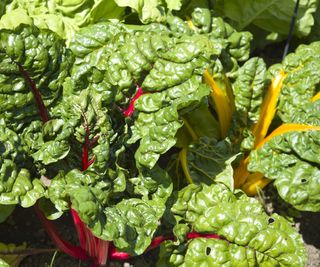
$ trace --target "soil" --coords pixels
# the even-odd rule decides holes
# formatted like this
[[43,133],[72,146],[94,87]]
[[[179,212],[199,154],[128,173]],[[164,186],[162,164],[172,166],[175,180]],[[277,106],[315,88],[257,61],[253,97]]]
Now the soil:
[[317,213],[305,212],[301,214],[302,216],[296,223],[300,233],[302,234],[304,240],[308,255],[308,261],[306,266],[309,267],[319,267],[320,265],[320,234],[319,229],[320,217],[320,213]]
[[[7,243],[21,244],[25,241],[30,249],[32,247],[35,254],[24,257],[19,267],[58,267],[63,266],[89,267],[89,263],[76,260],[60,252],[55,253],[55,248],[35,214],[33,208],[25,209],[18,207],[5,223],[0,224],[0,242]],[[295,221],[295,225],[303,237],[308,254],[308,261],[306,267],[320,267],[320,233],[319,231],[320,213],[304,212]],[[74,244],[77,244],[77,238],[70,214],[66,214],[57,221],[56,225],[59,231],[63,236],[67,240]],[[114,262],[110,263],[109,267],[128,267],[155,266],[155,263],[142,262],[140,258],[135,264]],[[39,249],[48,249],[41,254]]]

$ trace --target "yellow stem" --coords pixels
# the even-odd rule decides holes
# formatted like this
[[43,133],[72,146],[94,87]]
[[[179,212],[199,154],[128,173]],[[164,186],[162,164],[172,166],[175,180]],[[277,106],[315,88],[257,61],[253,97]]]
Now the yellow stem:
[[190,29],[194,30],[195,32],[196,28],[193,23],[190,17],[188,16],[186,16],[187,23]]
[[182,119],[186,128],[192,139],[194,141],[198,140],[198,137],[196,133],[193,129],[190,124],[186,118],[182,117]]
[[318,100],[320,100],[320,92],[319,92],[314,96],[312,97],[311,101],[312,103]]
[[267,93],[263,101],[260,115],[259,119],[257,123],[253,128],[253,133],[255,137],[255,145],[259,143],[263,140],[267,133],[270,125],[275,115],[277,102],[279,97],[284,78],[285,79],[286,75],[283,70],[279,72],[279,73],[272,81]]
[[249,173],[247,169],[247,166],[249,162],[249,157],[244,158],[246,159],[241,160],[240,164],[239,165],[234,171],[234,184],[235,188],[239,188],[244,184],[246,180],[249,175]]
[[227,76],[224,73],[223,77],[224,75],[224,82],[226,85],[226,91],[229,103],[230,109],[231,107],[231,110],[232,114],[235,110],[235,102],[233,93],[232,86]]
[[313,130],[320,131],[320,126],[309,125],[299,124],[287,123],[289,124],[283,124],[277,128],[270,134],[259,143],[257,144],[255,148],[257,149],[261,147],[267,142],[274,137],[278,135],[284,134],[288,132],[303,131],[309,131]]
[[212,100],[215,104],[219,122],[221,135],[222,138],[225,138],[230,127],[231,122],[232,112],[231,106],[227,95],[225,95],[223,91],[214,80],[207,70],[205,70],[204,75],[205,82],[209,85],[211,89],[211,93],[210,95]]
[[[290,123],[281,125],[265,138],[276,111],[276,106],[282,85],[283,81],[286,76],[285,72],[280,70],[280,73],[274,78],[265,98],[263,102],[260,117],[257,124],[253,127],[253,133],[255,137],[255,149],[261,148],[264,144],[276,136],[279,135],[294,131],[306,131],[315,130],[320,131],[320,126],[307,125]],[[264,178],[262,173],[257,172],[250,174],[247,169],[247,166],[249,162],[249,156],[241,161],[239,165],[234,172],[235,188],[241,188],[245,191],[248,196],[252,196],[256,194],[259,189],[263,189],[271,180]],[[320,98],[319,93],[313,97],[311,101],[315,101]]]
[[[235,176],[234,174],[235,181],[235,185],[238,189],[240,186],[249,196],[254,195],[254,192],[257,192],[256,186],[262,189],[265,186],[271,181],[267,178],[263,178],[263,174],[256,172],[251,174],[247,171],[247,167],[249,160],[249,156],[245,160],[243,160],[235,171]],[[256,149],[260,148],[267,142],[276,136],[284,134],[288,132],[303,131],[308,131],[315,130],[320,131],[320,126],[307,125],[299,124],[283,124],[276,129],[259,143],[255,147]]]
[[249,175],[246,182],[242,187],[242,190],[249,196],[254,196],[257,194],[258,190],[260,190],[262,189],[271,182],[271,180],[264,178],[262,173],[256,172],[254,173]]
[[192,184],[193,182],[192,178],[189,171],[187,161],[187,148],[183,148],[180,152],[179,155],[179,159],[184,173],[187,180],[189,184]]

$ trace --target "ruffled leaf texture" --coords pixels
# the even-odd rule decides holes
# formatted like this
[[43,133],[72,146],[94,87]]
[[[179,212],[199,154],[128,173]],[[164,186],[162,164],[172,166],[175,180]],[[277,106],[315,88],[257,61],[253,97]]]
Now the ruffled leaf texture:
[[242,122],[247,128],[251,126],[258,121],[260,113],[260,107],[262,103],[264,90],[266,86],[267,82],[267,71],[265,62],[260,58],[254,57],[256,58],[251,58],[242,65],[238,70],[236,74],[236,78],[232,85],[235,101],[235,105],[237,113],[236,115]]
[[[270,73],[275,73],[281,68],[286,74],[279,98],[278,107],[278,114],[280,120],[286,125],[292,124],[297,126],[288,131],[283,131],[264,142],[259,149],[251,152],[250,157],[249,170],[263,173],[265,177],[275,180],[274,184],[277,189],[280,196],[299,210],[316,211],[320,211],[319,193],[320,188],[319,179],[320,171],[319,167],[320,135],[320,105],[319,100],[313,102],[312,99],[319,91],[320,77],[318,71],[318,67],[320,63],[318,52],[320,48],[320,43],[316,42],[309,45],[303,45],[298,48],[295,53],[289,54],[281,64],[273,66]],[[312,127],[303,131],[298,129],[299,125]]]
[[299,235],[284,218],[276,214],[268,216],[259,202],[240,192],[234,194],[225,186],[221,184],[212,184],[211,186],[203,185],[190,185],[181,190],[176,201],[171,210],[179,224],[187,224],[191,229],[201,233],[214,233],[219,235],[221,239],[213,238],[199,238],[183,241],[179,244],[169,240],[161,246],[160,255],[157,266],[252,266],[304,266],[306,259],[306,253],[302,239]]
[[270,72],[274,75],[280,70],[283,70],[287,77],[284,79],[277,109],[278,109],[277,114],[283,122],[288,123],[296,122],[297,123],[303,123],[303,119],[300,117],[304,117],[312,99],[319,91],[320,77],[318,70],[320,63],[320,57],[319,53],[320,49],[320,42],[314,42],[309,45],[300,45],[294,53],[290,53],[283,61],[281,64],[274,65],[270,68]]
[[151,168],[155,165],[160,156],[169,150],[176,142],[175,136],[182,123],[180,119],[180,114],[185,113],[195,108],[203,98],[209,94],[210,90],[202,81],[202,75],[205,69],[213,62],[210,58],[218,58],[224,48],[231,53],[232,47],[239,46],[243,52],[234,56],[224,53],[224,61],[235,62],[233,66],[237,68],[237,59],[242,60],[248,56],[248,46],[250,39],[250,35],[246,33],[237,33],[228,25],[221,21],[213,25],[221,32],[213,31],[207,34],[198,34],[194,32],[172,31],[172,24],[168,27],[158,24],[131,27],[119,24],[101,23],[87,27],[79,31],[70,46],[71,49],[77,57],[75,68],[75,73],[94,67],[105,73],[105,81],[110,87],[115,89],[116,101],[120,105],[126,106],[134,93],[136,84],[141,85],[144,94],[134,103],[136,112],[133,116],[133,124],[131,128],[132,135],[128,142],[132,144],[141,141],[135,155],[138,166],[144,166]]
[[117,5],[123,7],[130,7],[133,11],[138,13],[140,21],[144,23],[157,22],[162,22],[166,20],[166,9],[171,10],[169,11],[176,10],[180,10],[183,0],[167,0],[163,1],[159,0],[150,0],[152,1],[145,0],[139,1],[141,0],[114,0]]
[[258,171],[264,174],[267,178],[275,180],[274,184],[277,189],[280,196],[299,210],[316,211],[320,211],[320,201],[319,197],[320,189],[319,177],[320,173],[319,165],[320,139],[320,103],[318,101],[304,110],[308,113],[300,115],[304,119],[297,122],[303,125],[312,125],[318,129],[309,129],[304,131],[294,130],[274,136],[273,138],[264,143],[262,147],[250,153],[250,162],[248,168],[251,171]]
[[37,0],[33,1],[21,0],[15,0],[11,1],[3,1],[9,3],[1,3],[0,10],[3,8],[3,15],[0,20],[0,28],[5,29],[14,29],[21,24],[34,25],[41,29],[48,29],[58,34],[61,38],[66,39],[68,44],[73,36],[80,28],[93,23],[101,19],[121,19],[124,15],[124,8],[117,6],[113,0],[75,0],[77,1],[69,0],[56,1],[54,0]]
[[0,30],[1,39],[0,43],[1,69],[1,89],[0,93],[1,105],[0,110],[1,116],[7,121],[16,129],[22,128],[24,123],[29,123],[39,118],[45,111],[43,110],[39,112],[33,91],[38,91],[41,96],[45,106],[48,108],[56,103],[62,92],[62,85],[69,72],[73,59],[70,53],[65,47],[64,41],[59,38],[53,32],[45,30],[41,31],[33,26],[26,26],[22,25],[13,31],[9,30]]
[[241,150],[250,150],[253,148],[255,139],[252,132],[253,127],[258,121],[261,114],[261,104],[262,104],[265,91],[270,79],[265,62],[262,58],[255,57],[248,60],[235,72],[234,77],[230,79],[234,97],[235,112],[233,114],[231,126],[229,132],[229,137],[234,145],[234,146],[241,145]]
[[133,182],[136,195],[142,198],[133,197],[128,199],[123,195],[116,196],[111,181],[104,176],[100,176],[89,170],[84,173],[74,170],[65,175],[62,173],[53,179],[50,187],[48,191],[48,196],[55,205],[58,210],[68,210],[70,200],[73,208],[76,211],[81,219],[94,234],[101,239],[113,241],[116,247],[122,251],[126,251],[134,255],[142,254],[150,244],[154,234],[159,225],[159,221],[162,217],[165,210],[165,204],[172,191],[172,184],[170,179],[166,173],[159,168],[157,168],[139,175]]
[[0,203],[3,205],[8,205],[19,204],[24,207],[31,207],[38,199],[42,197],[44,193],[44,189],[39,179],[35,179],[28,169],[31,162],[26,153],[22,144],[21,140],[17,134],[6,126],[2,118],[0,121],[0,148],[1,152],[0,161]]
[[[36,169],[31,157],[34,150],[40,149],[44,142],[34,142],[41,141],[42,129],[42,121],[47,120],[50,107],[58,102],[62,89],[62,85],[67,75],[73,59],[65,47],[63,41],[50,31],[40,31],[34,26],[20,26],[15,31],[1,30],[0,53],[1,60],[0,81],[1,85],[0,96],[0,122],[1,133],[0,142],[1,146],[0,167],[1,172],[0,192],[1,204],[19,204],[25,207],[32,206],[39,198],[43,196],[44,190],[43,186],[39,179],[41,175]],[[63,157],[67,149],[63,144],[59,147],[51,146],[49,141],[46,151],[48,157],[53,155],[57,158]],[[36,99],[38,95],[42,100],[42,104]]]

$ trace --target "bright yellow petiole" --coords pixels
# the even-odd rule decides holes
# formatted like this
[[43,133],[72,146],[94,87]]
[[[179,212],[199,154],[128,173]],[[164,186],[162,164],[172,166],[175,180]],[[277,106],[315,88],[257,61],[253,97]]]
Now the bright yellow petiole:
[[[193,181],[189,171],[187,158],[187,154],[188,150],[187,146],[182,148],[179,154],[179,161],[182,167],[182,169],[188,183],[192,185]],[[196,133],[193,129],[190,124],[186,118],[182,117],[182,119],[186,128],[192,139],[194,141],[198,140],[198,137]]]
[[[277,76],[273,79],[261,106],[261,111],[260,116],[258,122],[254,126],[252,131],[255,137],[255,149],[259,143],[263,140],[267,133],[270,125],[275,115],[277,102],[279,97],[283,81],[286,75],[282,69]],[[247,157],[242,160],[237,168],[235,169],[234,176],[235,187],[238,188],[242,186],[246,181],[251,174],[247,171],[247,166],[249,161],[249,157]]]
[[220,128],[221,136],[223,138],[225,138],[230,127],[232,114],[232,109],[228,97],[224,92],[218,85],[214,80],[207,70],[205,70],[204,75],[203,74],[206,83],[210,86],[211,90],[211,92],[210,96],[216,107],[216,111],[217,111]]
[[256,172],[254,173],[249,175],[246,182],[242,187],[242,190],[249,196],[255,196],[257,193],[260,188],[260,190],[262,189],[271,182],[271,180],[264,178],[263,174],[258,172]]
[[247,169],[248,164],[249,160],[249,157],[244,158],[246,159],[241,160],[240,164],[239,165],[234,171],[234,184],[235,188],[240,188],[244,183],[249,175],[249,173]]
[[262,107],[259,119],[255,126],[253,127],[253,131],[252,131],[255,137],[255,145],[256,145],[262,141],[266,135],[268,131],[270,125],[273,119],[276,112],[276,107],[277,103],[280,93],[283,82],[284,78],[285,80],[286,75],[283,70],[281,70],[272,81],[272,82],[263,101],[262,106]]
[[320,131],[320,126],[309,125],[299,124],[293,124],[287,123],[289,124],[284,124],[280,126],[267,136],[266,138],[256,145],[256,149],[257,149],[261,147],[267,142],[274,137],[278,135],[284,134],[288,132],[297,131],[309,131],[313,130]]
[[185,126],[193,141],[195,141],[199,138],[198,137],[196,133],[193,129],[188,121],[183,117],[182,116],[183,123],[184,121],[184,126]]
[[[258,189],[263,189],[271,180],[264,178],[262,174],[258,172],[250,174],[247,170],[247,166],[249,161],[249,157],[242,161],[238,167],[235,172],[235,179],[238,179],[237,187],[241,187],[244,192],[249,196],[252,196],[256,194]],[[289,132],[304,131],[311,131],[313,130],[320,131],[320,126],[309,125],[299,124],[283,124],[276,129],[259,143],[254,147],[257,149],[263,146],[267,142],[276,136],[284,134]]]
[[179,154],[179,160],[181,164],[183,172],[184,172],[186,179],[190,185],[191,183],[192,185],[193,181],[192,178],[190,174],[187,162],[187,148],[182,148],[182,149]]
[[193,23],[190,17],[188,16],[186,16],[187,23],[190,29],[194,30],[195,32],[196,28]]
[[320,100],[320,92],[319,92],[314,96],[312,97],[311,101],[312,103],[318,100]]

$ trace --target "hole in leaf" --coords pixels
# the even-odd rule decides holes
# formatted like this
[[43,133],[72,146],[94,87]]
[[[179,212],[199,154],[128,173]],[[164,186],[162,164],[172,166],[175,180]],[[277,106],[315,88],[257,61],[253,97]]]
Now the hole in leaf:
[[303,178],[302,180],[301,178],[301,183],[307,183],[307,179]]
[[273,218],[269,218],[268,220],[268,224],[272,224],[275,220]]
[[211,252],[211,248],[209,247],[207,247],[206,250],[206,255],[209,256]]

